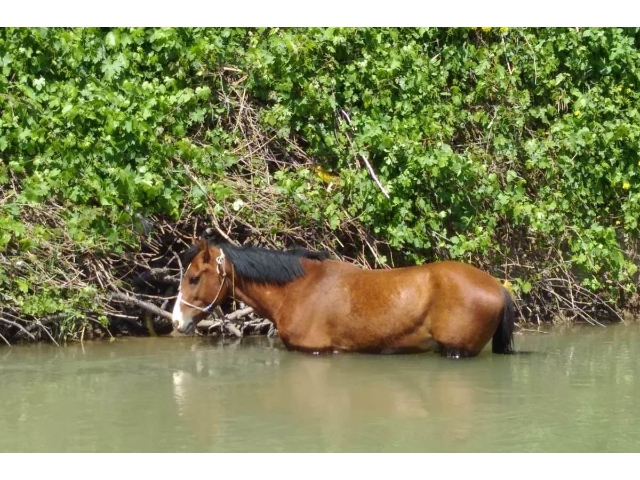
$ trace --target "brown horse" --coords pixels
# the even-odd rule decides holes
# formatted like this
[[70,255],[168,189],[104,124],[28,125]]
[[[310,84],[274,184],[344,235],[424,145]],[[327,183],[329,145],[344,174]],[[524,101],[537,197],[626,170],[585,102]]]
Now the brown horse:
[[411,267],[382,270],[366,270],[344,262],[329,259],[327,254],[300,250],[285,252],[252,247],[239,247],[226,244],[211,244],[202,239],[185,254],[185,264],[189,262],[173,312],[174,328],[182,333],[192,333],[197,323],[205,318],[214,307],[230,296],[251,306],[258,313],[274,322],[280,337],[287,348],[317,353],[338,351],[387,353],[434,350],[451,357],[476,356],[492,338],[492,352],[506,354],[513,353],[514,304],[511,296],[498,280],[470,265],[456,262],[443,262]]

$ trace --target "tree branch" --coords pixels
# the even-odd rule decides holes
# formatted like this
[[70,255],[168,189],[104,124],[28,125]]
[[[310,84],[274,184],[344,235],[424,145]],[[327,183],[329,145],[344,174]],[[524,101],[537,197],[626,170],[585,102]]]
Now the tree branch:
[[162,309],[151,303],[143,301],[129,295],[120,292],[116,292],[109,295],[108,297],[114,299],[119,300],[125,303],[134,305],[171,321],[172,321],[172,314]]

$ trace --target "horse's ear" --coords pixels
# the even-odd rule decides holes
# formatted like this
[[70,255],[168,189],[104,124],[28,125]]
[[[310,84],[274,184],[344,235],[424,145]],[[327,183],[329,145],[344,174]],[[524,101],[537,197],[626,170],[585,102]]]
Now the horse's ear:
[[198,244],[199,246],[200,251],[204,251],[203,258],[203,262],[205,263],[209,263],[211,259],[209,248],[209,246],[207,240],[201,237]]

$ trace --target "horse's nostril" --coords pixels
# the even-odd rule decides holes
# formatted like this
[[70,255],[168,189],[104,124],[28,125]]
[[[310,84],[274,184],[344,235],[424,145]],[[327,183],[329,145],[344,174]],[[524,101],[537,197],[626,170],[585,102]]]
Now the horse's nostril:
[[172,322],[174,329],[176,329],[177,331],[179,324],[180,323],[176,320]]

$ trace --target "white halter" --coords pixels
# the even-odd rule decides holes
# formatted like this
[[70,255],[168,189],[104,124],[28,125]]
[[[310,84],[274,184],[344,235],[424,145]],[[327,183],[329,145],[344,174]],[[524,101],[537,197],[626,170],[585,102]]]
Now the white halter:
[[[220,249],[220,255],[216,259],[216,271],[222,278],[219,289],[213,301],[207,306],[203,308],[192,304],[180,298],[180,302],[192,308],[205,313],[209,313],[212,308],[217,300],[220,294],[227,276],[226,272],[224,270],[224,262],[226,258],[224,253],[222,249]],[[188,266],[187,272],[189,268]]]

